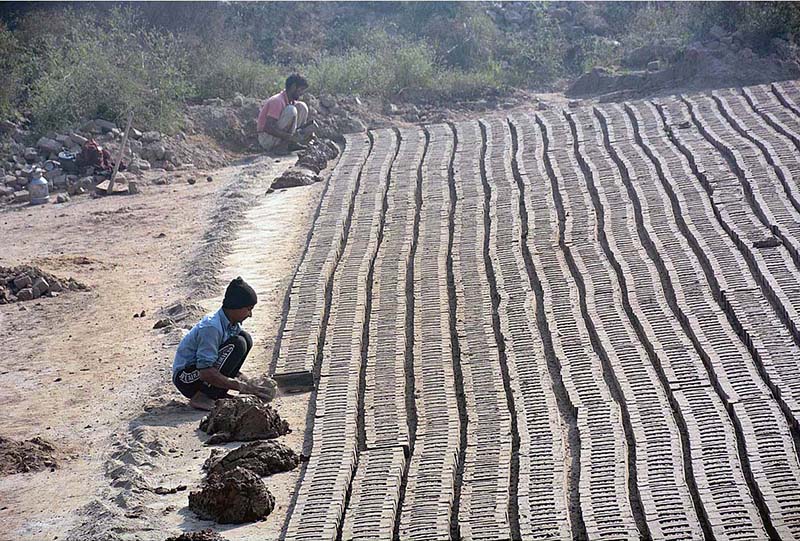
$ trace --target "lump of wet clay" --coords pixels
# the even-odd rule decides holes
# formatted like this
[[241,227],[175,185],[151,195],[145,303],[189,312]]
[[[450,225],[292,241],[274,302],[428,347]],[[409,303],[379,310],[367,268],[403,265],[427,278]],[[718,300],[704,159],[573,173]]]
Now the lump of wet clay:
[[228,541],[224,537],[210,529],[205,529],[195,532],[185,532],[180,535],[167,538],[166,541]]
[[232,441],[248,441],[277,438],[290,432],[289,426],[270,405],[253,396],[246,396],[233,398],[217,400],[213,409],[200,423],[200,429],[213,436],[204,443],[210,445]]
[[56,451],[55,447],[44,439],[37,437],[23,441],[17,441],[0,435],[0,475],[8,475],[27,472],[35,472],[59,467],[55,457]]
[[299,456],[290,448],[280,443],[272,441],[263,441],[245,444],[220,458],[218,454],[213,453],[204,466],[210,473],[222,473],[240,467],[247,469],[262,477],[269,476],[276,473],[280,473],[292,470],[298,466],[300,461]]
[[304,186],[313,184],[322,180],[322,179],[318,174],[303,168],[293,167],[288,169],[279,177],[274,180],[271,186],[273,190],[299,186]]
[[189,496],[189,508],[201,518],[224,524],[234,524],[258,521],[266,518],[273,511],[275,504],[274,498],[258,475],[245,468],[237,467],[227,471],[210,474],[203,483],[199,491],[191,492]]

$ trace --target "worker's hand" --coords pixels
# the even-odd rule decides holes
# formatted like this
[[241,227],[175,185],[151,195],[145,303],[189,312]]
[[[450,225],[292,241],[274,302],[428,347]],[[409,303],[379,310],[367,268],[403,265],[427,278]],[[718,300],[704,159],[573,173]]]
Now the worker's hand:
[[262,385],[242,382],[240,385],[240,393],[253,395],[266,401],[270,401],[274,399],[277,390],[276,386]]

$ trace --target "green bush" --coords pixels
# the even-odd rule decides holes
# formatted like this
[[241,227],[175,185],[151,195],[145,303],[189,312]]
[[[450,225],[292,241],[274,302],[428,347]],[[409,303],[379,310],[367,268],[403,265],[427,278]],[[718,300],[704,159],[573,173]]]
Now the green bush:
[[13,34],[0,21],[0,71],[3,75],[4,80],[0,87],[0,117],[9,116],[15,108],[22,95],[25,76],[30,67],[30,59]]
[[43,71],[32,84],[30,104],[34,123],[39,130],[54,129],[72,124],[82,119],[99,117],[120,121],[132,110],[137,123],[168,131],[179,127],[183,102],[191,93],[192,87],[186,79],[186,54],[178,39],[171,34],[142,28],[133,11],[126,9],[114,9],[102,20],[93,13],[68,11],[63,15],[69,22],[63,35],[48,36],[39,59]]
[[198,98],[230,98],[237,94],[252,97],[257,97],[272,93],[281,87],[285,79],[284,70],[274,65],[268,65],[247,57],[242,51],[230,50],[220,50],[218,54],[206,58],[200,63],[194,62],[195,68],[191,69],[189,77],[196,91],[194,96]]

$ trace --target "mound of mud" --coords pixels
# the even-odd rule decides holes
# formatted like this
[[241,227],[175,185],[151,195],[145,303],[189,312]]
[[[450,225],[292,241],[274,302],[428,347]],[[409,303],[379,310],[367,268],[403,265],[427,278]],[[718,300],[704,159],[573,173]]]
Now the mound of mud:
[[210,474],[221,473],[240,467],[247,469],[262,477],[293,470],[299,465],[300,460],[298,454],[290,448],[280,443],[272,441],[264,441],[245,444],[220,458],[218,454],[213,454],[206,462],[204,466]]
[[0,436],[0,476],[10,475],[16,473],[35,472],[58,467],[55,447],[44,439],[37,437],[23,441],[17,441]]
[[336,158],[339,154],[339,148],[331,141],[327,140],[317,139],[310,144],[307,150],[303,151],[300,155],[296,164],[299,167],[305,168],[317,173],[324,169],[329,161]]
[[248,441],[277,438],[290,432],[289,426],[270,405],[253,396],[217,400],[214,409],[200,422],[200,429],[213,436],[206,441],[207,445],[234,441]]
[[44,296],[55,296],[59,293],[66,290],[86,290],[87,286],[71,278],[65,279],[58,278],[34,266],[25,265],[16,267],[0,267],[0,304],[31,300]]
[[274,190],[299,186],[305,186],[313,184],[322,180],[320,176],[308,170],[293,166],[288,169],[279,177],[274,180],[270,188]]
[[178,536],[169,537],[164,541],[228,541],[224,537],[210,529],[206,529],[194,532],[185,532]]
[[201,518],[225,524],[251,522],[265,519],[273,511],[275,504],[275,500],[259,476],[247,469],[238,467],[228,471],[209,475],[204,482],[199,491],[189,493],[189,508]]

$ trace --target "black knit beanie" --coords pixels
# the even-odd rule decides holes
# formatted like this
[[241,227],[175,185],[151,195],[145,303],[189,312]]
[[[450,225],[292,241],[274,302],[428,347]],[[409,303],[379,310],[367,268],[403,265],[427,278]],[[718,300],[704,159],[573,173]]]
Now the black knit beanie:
[[257,303],[257,295],[253,288],[244,281],[240,276],[231,281],[226,290],[223,302],[223,308],[236,309],[253,306]]

